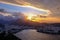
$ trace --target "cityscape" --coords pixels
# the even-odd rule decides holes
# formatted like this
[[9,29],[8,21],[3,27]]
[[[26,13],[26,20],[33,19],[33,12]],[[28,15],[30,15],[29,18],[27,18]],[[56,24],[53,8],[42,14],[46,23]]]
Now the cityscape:
[[[0,40],[60,40],[60,11],[59,10],[55,10],[53,5],[51,5],[54,3],[55,6],[56,4],[60,4],[57,2],[55,0],[55,2],[53,1],[52,0],[52,4],[51,4],[48,5],[47,3],[48,7],[47,5],[47,9],[46,9],[43,7],[42,6],[43,5],[46,7],[44,3],[45,1],[47,2],[46,3],[50,2],[47,0],[44,1],[44,2],[42,0],[42,3],[40,1],[41,5],[41,6],[42,8],[39,8],[39,6],[36,6],[40,3],[37,1],[36,2],[37,3],[35,7],[35,2],[34,0],[32,2],[31,1],[27,0],[29,1],[26,0],[26,2],[21,0],[16,0],[18,1],[15,0],[11,2],[12,1],[8,2],[10,1],[4,2],[4,0],[3,1],[1,0],[0,3]],[[52,8],[50,10],[50,5]],[[31,2],[32,3],[31,5],[30,2]],[[15,5],[14,3],[15,1]],[[34,1],[34,5],[33,3]],[[55,3],[56,2],[57,3],[55,4]],[[23,4],[24,3],[26,4]]]

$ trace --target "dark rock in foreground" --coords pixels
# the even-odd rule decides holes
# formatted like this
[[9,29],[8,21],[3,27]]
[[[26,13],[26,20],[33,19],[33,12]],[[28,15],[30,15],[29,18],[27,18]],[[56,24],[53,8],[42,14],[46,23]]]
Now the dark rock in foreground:
[[0,34],[0,40],[22,40],[18,38],[17,37],[10,33],[9,34],[5,36],[5,32],[4,32]]

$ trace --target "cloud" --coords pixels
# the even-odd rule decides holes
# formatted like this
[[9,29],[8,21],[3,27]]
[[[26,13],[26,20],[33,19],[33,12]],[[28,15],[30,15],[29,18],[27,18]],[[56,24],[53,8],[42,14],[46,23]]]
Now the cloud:
[[[46,23],[48,21],[49,22],[60,22],[59,19],[60,21],[60,0],[0,0],[0,1],[8,3],[13,3],[14,6],[16,4],[18,6],[22,5],[27,6],[27,5],[37,7],[39,10],[39,8],[42,9],[50,10],[51,12],[50,17],[46,18],[47,21],[45,21]],[[51,20],[49,20],[49,19],[50,19]]]
[[0,12],[0,15],[7,16],[12,16],[12,14],[6,13],[4,13]]
[[[33,6],[28,6],[28,5],[27,6],[17,5],[17,4],[8,3],[8,2],[1,2],[3,6],[3,4],[5,5],[5,3],[9,10],[9,7],[12,7],[12,8],[10,8],[11,9],[13,8],[14,10],[17,10],[26,14],[26,13],[29,13],[30,14],[31,13],[39,15],[48,16],[50,14],[50,10],[42,9],[41,8],[40,9],[36,7]],[[9,5],[11,5],[9,6]],[[6,7],[5,8],[6,8]]]
[[47,9],[51,11],[52,12],[51,16],[56,17],[60,17],[60,0],[0,0],[0,1],[9,2],[7,3],[12,3],[20,5],[29,5],[34,6],[40,8]]

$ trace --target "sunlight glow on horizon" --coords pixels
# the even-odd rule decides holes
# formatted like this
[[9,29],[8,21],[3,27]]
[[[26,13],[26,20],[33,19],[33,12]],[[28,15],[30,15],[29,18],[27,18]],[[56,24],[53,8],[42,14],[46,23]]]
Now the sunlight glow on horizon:
[[[24,5],[20,5],[11,3],[5,2],[1,2],[0,0],[0,3],[8,4],[14,6],[16,6],[21,7],[19,6],[24,7],[31,8],[36,10],[46,12],[46,14],[36,14],[32,12],[27,13],[26,17],[27,15],[27,20],[30,20],[31,21],[43,23],[43,22],[47,23],[45,22],[51,23],[49,22],[53,23],[56,22],[60,22],[60,19],[58,18],[53,17],[49,17],[49,16],[51,13],[51,11],[49,10],[39,8],[35,7],[30,4],[26,5],[28,4]],[[46,18],[37,16],[39,15],[46,16]],[[3,14],[1,15],[8,16],[11,14],[5,14],[7,15]]]

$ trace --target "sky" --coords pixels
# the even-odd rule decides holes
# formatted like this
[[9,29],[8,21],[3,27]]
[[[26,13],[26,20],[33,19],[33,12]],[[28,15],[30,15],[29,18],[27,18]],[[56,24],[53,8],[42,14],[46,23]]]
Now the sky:
[[[39,15],[40,14],[45,14],[43,15],[47,14],[45,15],[49,14],[47,18],[44,19],[44,21],[40,20],[43,22],[58,22],[60,23],[59,19],[60,21],[60,0],[0,0],[0,8],[4,8],[8,10],[13,12],[16,11],[24,13],[35,13]],[[46,13],[45,10],[47,11],[48,9],[49,13]],[[40,9],[44,9],[44,12],[40,10]],[[29,7],[28,8],[28,6],[29,6]],[[48,20],[49,21],[47,21],[47,20]]]
[[52,12],[51,16],[56,17],[60,17],[60,0],[0,0],[0,1],[5,2],[12,3],[20,5],[27,5],[34,6],[40,8],[47,9],[51,11]]
[[48,14],[48,13],[44,11],[48,11],[50,10],[46,10],[36,9],[30,6],[15,6],[14,4],[14,6],[10,4],[2,3],[0,3],[0,8],[2,8],[3,10],[3,8],[7,10],[8,11],[15,12],[13,11],[18,12],[26,13],[30,13],[41,14]]

